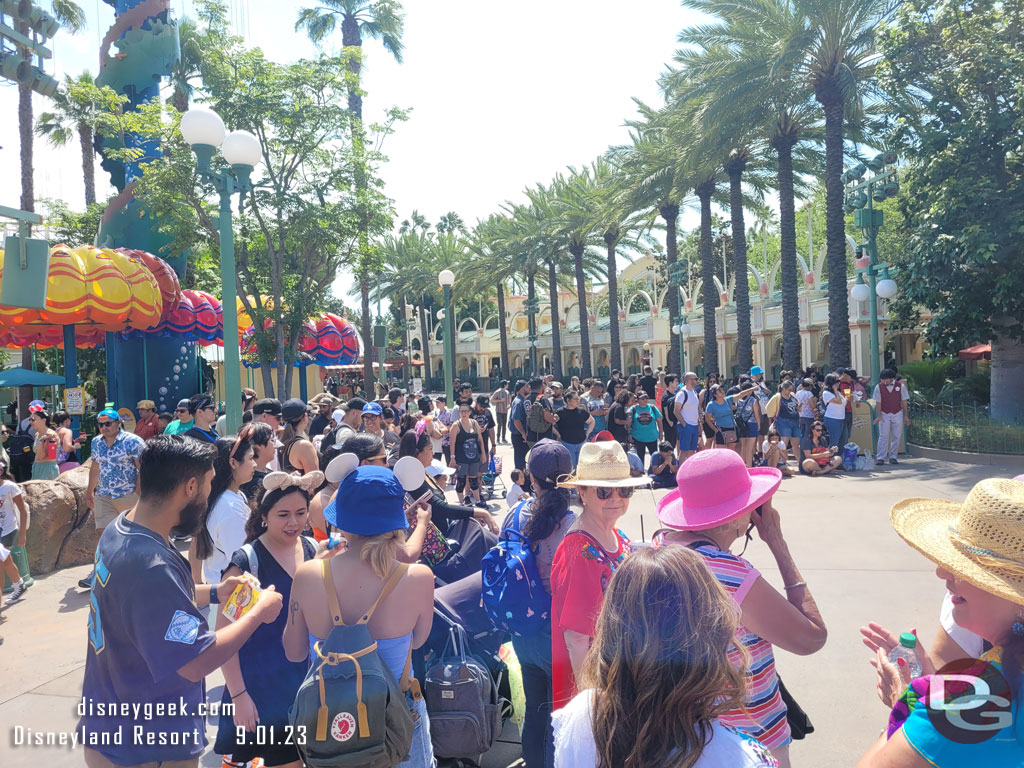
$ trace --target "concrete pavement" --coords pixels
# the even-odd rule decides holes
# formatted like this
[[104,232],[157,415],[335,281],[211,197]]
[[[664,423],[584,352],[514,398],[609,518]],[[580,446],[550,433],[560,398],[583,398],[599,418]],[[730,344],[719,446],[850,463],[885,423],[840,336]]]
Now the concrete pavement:
[[[1013,476],[1020,471],[1011,467],[965,465],[926,459],[907,459],[897,467],[816,478],[799,476],[784,481],[775,502],[782,514],[784,531],[792,553],[827,622],[830,637],[824,649],[810,657],[797,657],[777,650],[778,668],[790,691],[808,713],[817,731],[792,749],[793,766],[853,766],[885,725],[887,713],[875,696],[875,671],[868,665],[869,651],[861,644],[858,627],[873,619],[897,631],[916,628],[926,644],[935,632],[944,585],[934,574],[934,566],[896,537],[888,523],[888,511],[894,501],[910,496],[962,499],[975,482],[988,476]],[[76,584],[90,569],[86,565],[39,577],[24,599],[4,609],[0,632],[5,641],[0,649],[0,764],[5,768],[82,766],[81,750],[57,746],[15,746],[16,726],[42,733],[69,732],[74,728],[84,666],[89,598]],[[665,491],[641,491],[635,496],[622,528],[634,539],[648,539],[658,526],[654,513],[655,501]],[[745,555],[774,585],[782,586],[769,551],[755,538]],[[222,678],[218,672],[207,679],[209,699],[220,701]],[[508,766],[508,747],[485,764]],[[512,465],[511,449],[502,445],[506,481]],[[202,765],[219,766],[219,759],[207,752]],[[216,726],[207,729],[212,741]]]

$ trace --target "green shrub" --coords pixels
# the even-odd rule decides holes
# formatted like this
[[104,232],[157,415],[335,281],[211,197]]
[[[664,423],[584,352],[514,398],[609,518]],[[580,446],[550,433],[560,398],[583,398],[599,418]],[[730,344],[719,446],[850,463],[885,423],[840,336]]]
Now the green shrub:
[[967,377],[950,381],[945,384],[938,395],[937,402],[952,404],[965,404],[976,403],[984,405],[990,404],[990,375],[979,373]]
[[899,372],[908,382],[910,388],[926,401],[934,401],[945,386],[951,369],[956,361],[953,357],[942,357],[904,363],[898,367]]

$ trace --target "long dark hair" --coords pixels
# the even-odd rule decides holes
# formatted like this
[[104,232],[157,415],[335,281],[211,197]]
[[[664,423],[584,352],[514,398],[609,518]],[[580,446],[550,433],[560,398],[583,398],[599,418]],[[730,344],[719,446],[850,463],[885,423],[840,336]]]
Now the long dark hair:
[[557,487],[557,477],[538,477],[531,474],[536,480],[540,490],[544,491],[532,504],[529,509],[531,516],[523,530],[523,534],[532,542],[543,540],[550,536],[569,510],[570,497],[567,489]]
[[292,493],[298,493],[302,495],[308,506],[311,496],[298,486],[291,486],[268,491],[261,486],[257,497],[258,501],[250,513],[245,525],[246,543],[250,543],[260,536],[266,529],[266,518],[272,508],[282,499]]
[[214,547],[207,525],[210,513],[221,496],[229,487],[233,479],[233,470],[230,463],[232,458],[241,462],[252,449],[251,443],[247,440],[239,440],[235,436],[219,438],[215,443],[216,455],[214,462],[215,475],[211,483],[211,490],[207,507],[202,516],[201,524],[196,539],[196,555],[198,559],[205,560],[212,555]]
[[399,458],[407,456],[416,456],[430,444],[430,438],[425,431],[418,435],[411,430],[402,435],[399,447]]

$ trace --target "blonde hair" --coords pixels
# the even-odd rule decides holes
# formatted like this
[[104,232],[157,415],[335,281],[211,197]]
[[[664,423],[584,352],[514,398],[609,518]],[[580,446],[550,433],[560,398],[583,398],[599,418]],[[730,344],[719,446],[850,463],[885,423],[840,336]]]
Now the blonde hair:
[[394,567],[398,550],[406,541],[406,533],[404,529],[397,529],[380,534],[364,537],[360,549],[360,561],[369,565],[374,574],[383,579],[387,577]]
[[727,656],[739,622],[736,606],[696,552],[682,546],[640,549],[618,566],[609,584],[597,622],[595,640],[584,661],[580,688],[594,688],[592,728],[598,751],[598,768],[693,768],[709,739],[714,720],[722,713],[741,707],[745,682],[742,670],[749,665],[749,654],[741,647],[742,664],[734,665]]

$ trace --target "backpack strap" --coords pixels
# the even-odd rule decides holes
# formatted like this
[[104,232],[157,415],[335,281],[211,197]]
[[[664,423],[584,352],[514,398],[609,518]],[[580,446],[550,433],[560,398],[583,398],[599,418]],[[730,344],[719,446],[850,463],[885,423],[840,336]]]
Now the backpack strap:
[[514,529],[517,533],[521,533],[520,520],[520,511],[529,503],[529,499],[524,499],[519,502],[514,512],[513,523]]
[[253,543],[246,543],[241,548],[246,555],[248,561],[249,571],[256,580],[259,581],[259,564],[257,555],[254,548]]
[[327,595],[328,605],[331,612],[333,626],[345,626],[342,616],[340,607],[330,568],[330,558],[320,560],[321,568],[321,574]]
[[371,618],[379,604],[391,593],[398,583],[408,570],[409,564],[403,563],[399,563],[392,571],[388,579],[385,583],[380,594],[374,603],[356,624],[366,624]]
[[418,701],[423,698],[421,688],[418,680],[411,675],[411,663],[412,647],[410,641],[410,646],[405,665],[400,681],[400,690],[404,693],[411,691],[412,696],[414,701]]

